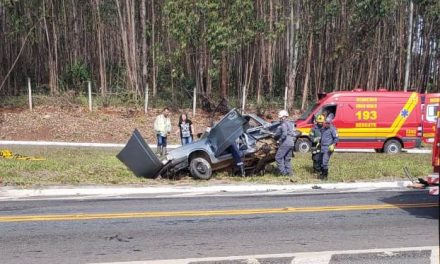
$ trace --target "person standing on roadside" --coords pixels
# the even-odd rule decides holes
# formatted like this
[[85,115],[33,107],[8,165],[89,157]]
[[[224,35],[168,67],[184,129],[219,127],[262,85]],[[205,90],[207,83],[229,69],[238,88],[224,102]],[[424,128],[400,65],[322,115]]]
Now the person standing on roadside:
[[325,119],[324,115],[321,114],[316,117],[315,123],[310,132],[310,136],[312,143],[312,149],[311,147],[312,152],[313,168],[313,172],[316,176],[321,174],[322,166],[322,155],[320,142],[321,140],[321,130],[322,130]]
[[169,116],[170,112],[168,108],[164,108],[161,114],[156,117],[154,124],[154,130],[156,131],[157,141],[157,153],[160,155],[166,155],[167,153],[167,136],[170,134],[171,130],[171,122]]
[[280,119],[281,123],[277,130],[275,134],[275,139],[279,140],[279,146],[275,156],[276,163],[280,174],[284,176],[293,176],[291,160],[293,155],[293,151],[296,138],[295,129],[293,123],[287,120],[289,113],[285,110],[281,110],[278,115],[279,119]]
[[185,113],[180,115],[178,124],[181,141],[181,144],[184,145],[191,143],[193,140],[193,134],[194,128],[193,124],[191,120],[187,118],[187,113],[186,115]]
[[323,127],[321,130],[321,138],[320,145],[321,143],[322,161],[322,168],[321,172],[320,179],[325,180],[327,180],[328,176],[329,162],[331,156],[339,139],[338,136],[337,130],[329,120],[325,120]]

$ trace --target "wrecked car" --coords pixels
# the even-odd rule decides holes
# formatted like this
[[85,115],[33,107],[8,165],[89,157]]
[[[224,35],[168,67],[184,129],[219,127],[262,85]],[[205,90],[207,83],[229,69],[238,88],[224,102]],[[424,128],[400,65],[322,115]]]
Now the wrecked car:
[[126,145],[117,156],[136,176],[140,177],[155,178],[160,176],[165,177],[172,177],[183,171],[189,171],[192,177],[199,179],[209,179],[214,171],[225,170],[231,170],[233,167],[232,154],[226,151],[229,146],[233,144],[238,144],[247,173],[254,174],[264,172],[266,165],[274,161],[277,145],[276,141],[272,136],[280,124],[279,122],[270,123],[253,114],[245,115],[241,115],[235,108],[228,113],[215,125],[207,132],[206,132],[197,140],[192,143],[179,147],[170,151],[165,157],[158,158],[145,141],[139,131],[136,129]]

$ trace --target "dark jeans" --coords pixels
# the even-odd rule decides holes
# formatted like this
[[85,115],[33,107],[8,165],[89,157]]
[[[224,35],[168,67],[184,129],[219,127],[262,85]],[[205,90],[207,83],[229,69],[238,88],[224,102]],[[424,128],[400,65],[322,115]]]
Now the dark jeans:
[[230,145],[227,150],[231,153],[233,160],[236,166],[237,165],[242,163],[242,161],[241,156],[238,147],[234,144],[232,145]]

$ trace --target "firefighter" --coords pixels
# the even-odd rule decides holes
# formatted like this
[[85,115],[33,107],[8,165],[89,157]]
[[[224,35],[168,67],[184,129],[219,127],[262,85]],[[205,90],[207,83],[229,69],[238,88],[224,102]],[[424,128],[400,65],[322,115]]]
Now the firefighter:
[[280,174],[286,176],[293,176],[292,170],[292,166],[291,161],[293,153],[294,146],[295,140],[295,129],[293,123],[287,121],[288,113],[286,110],[281,110],[278,115],[279,119],[280,119],[281,123],[277,130],[275,134],[275,139],[279,140],[279,146],[275,156],[275,158],[278,168]]
[[329,120],[325,120],[325,121],[321,130],[321,138],[320,142],[322,155],[322,162],[320,179],[325,180],[326,180],[328,176],[329,162],[331,156],[339,139],[338,136],[337,130]]
[[312,128],[310,133],[310,137],[312,141],[312,151],[313,169],[313,173],[319,175],[321,174],[322,160],[322,155],[320,142],[321,140],[321,130],[323,126],[325,119],[324,115],[321,114],[317,116],[315,120],[315,124]]

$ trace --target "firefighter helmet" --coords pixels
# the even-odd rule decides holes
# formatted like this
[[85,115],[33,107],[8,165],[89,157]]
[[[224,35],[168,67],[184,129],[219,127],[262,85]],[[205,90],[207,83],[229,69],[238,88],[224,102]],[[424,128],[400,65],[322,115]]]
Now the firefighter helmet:
[[317,116],[316,121],[318,123],[324,123],[325,119],[324,115],[321,114]]
[[287,111],[285,110],[281,110],[280,112],[279,110],[278,116],[279,118],[288,117],[289,115]]

